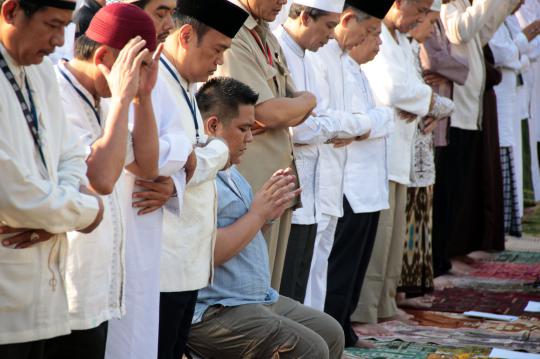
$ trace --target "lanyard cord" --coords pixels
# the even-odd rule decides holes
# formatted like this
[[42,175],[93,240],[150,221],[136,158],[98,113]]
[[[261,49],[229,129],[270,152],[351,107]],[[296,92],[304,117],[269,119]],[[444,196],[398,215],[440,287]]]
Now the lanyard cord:
[[160,58],[161,63],[162,63],[170,74],[178,84],[182,91],[183,96],[189,108],[192,115],[194,125],[196,133],[196,142],[199,143],[200,136],[199,131],[199,125],[197,119],[196,105],[191,101],[187,92],[181,84],[180,80],[175,72],[167,62],[162,58]]
[[90,108],[94,114],[99,125],[101,126],[101,119],[99,113],[96,108],[80,89],[76,86],[75,85],[69,77],[63,70],[59,69],[61,74],[72,87],[80,97]]

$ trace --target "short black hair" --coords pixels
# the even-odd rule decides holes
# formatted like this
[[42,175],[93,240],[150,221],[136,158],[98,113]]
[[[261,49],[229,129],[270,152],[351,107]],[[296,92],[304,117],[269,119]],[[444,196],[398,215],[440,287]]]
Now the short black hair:
[[[48,7],[47,6],[42,4],[38,4],[24,0],[19,0],[19,4],[21,8],[24,12],[27,18],[31,18],[33,15],[39,11],[43,10]],[[3,5],[6,0],[0,0],[0,7]]]
[[173,11],[172,18],[174,23],[175,29],[179,29],[181,27],[185,25],[190,25],[194,30],[196,34],[198,39],[198,43],[200,43],[205,34],[210,30],[210,27],[202,22],[192,17],[181,13],[177,10]]
[[132,4],[137,6],[144,10],[144,9],[146,6],[150,1],[151,0],[138,0],[140,1],[136,1],[132,3]]
[[85,35],[82,35],[75,39],[74,50],[74,56],[76,59],[86,61],[91,59],[95,53],[95,52],[101,45],[101,44],[91,39]]
[[290,8],[288,17],[292,18],[293,19],[297,19],[301,14],[303,10],[309,17],[310,17],[314,20],[318,20],[320,17],[325,16],[330,14],[330,12],[307,6],[294,3],[293,3]]
[[202,86],[196,95],[197,104],[204,120],[212,116],[217,116],[221,122],[228,123],[233,119],[239,115],[239,106],[244,105],[256,105],[259,95],[255,92],[247,85],[239,81],[229,77],[216,77],[211,79]]

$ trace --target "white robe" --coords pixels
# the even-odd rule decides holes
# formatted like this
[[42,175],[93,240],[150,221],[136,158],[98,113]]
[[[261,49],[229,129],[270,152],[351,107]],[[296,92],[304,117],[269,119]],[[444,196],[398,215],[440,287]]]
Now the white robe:
[[[520,31],[513,39],[507,20],[497,31],[489,43],[491,49],[495,60],[495,66],[501,70],[502,74],[502,82],[494,88],[497,95],[497,106],[499,129],[499,139],[501,147],[513,147],[515,173],[514,177],[517,187],[518,206],[519,210],[519,217],[523,216],[524,199],[523,194],[522,138],[521,137],[521,124],[522,116],[520,113],[520,108],[515,105],[519,102],[517,76],[525,67],[529,65],[529,61],[526,54],[521,54],[520,49],[523,45],[524,36]],[[529,44],[525,38],[525,45]]]
[[[109,326],[106,353],[107,359],[140,359],[155,358],[157,353],[159,322],[160,272],[160,259],[162,243],[163,209],[141,216],[136,213],[141,209],[132,208],[133,199],[129,198],[126,203],[126,223],[127,229],[126,260],[126,315],[120,320],[109,321]],[[161,74],[152,93],[155,119],[157,123],[159,139],[159,176],[174,176],[176,184],[185,173],[184,166],[191,150],[191,144],[187,139],[180,124],[181,115],[175,107],[170,105],[174,101],[170,98]],[[125,178],[125,192],[131,194],[140,190],[135,184],[136,176],[126,171]],[[180,208],[183,194],[181,185],[177,185],[178,196],[169,200],[175,207]]]

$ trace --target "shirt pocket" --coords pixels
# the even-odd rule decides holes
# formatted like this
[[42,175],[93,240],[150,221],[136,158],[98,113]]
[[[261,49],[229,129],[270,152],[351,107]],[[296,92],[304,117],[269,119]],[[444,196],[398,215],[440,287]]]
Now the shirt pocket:
[[19,311],[31,305],[34,301],[35,281],[38,274],[38,267],[37,248],[19,249],[11,249],[0,246],[0,312],[10,312]]

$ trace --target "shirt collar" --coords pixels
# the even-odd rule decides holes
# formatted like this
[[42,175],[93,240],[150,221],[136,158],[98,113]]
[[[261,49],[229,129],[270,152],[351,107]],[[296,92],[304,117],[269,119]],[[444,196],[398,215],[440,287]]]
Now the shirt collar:
[[339,56],[342,56],[347,53],[342,49],[336,39],[331,39],[326,46],[334,53]]
[[6,62],[14,76],[20,88],[25,88],[24,79],[25,74],[24,67],[16,63],[15,61],[7,51],[2,43],[0,43],[0,50]]
[[96,102],[96,100],[92,94],[83,86],[71,72],[65,65],[66,60],[62,58],[57,64],[59,70],[61,71],[70,79],[74,86],[75,86],[90,100],[94,102],[94,106],[97,107],[99,106],[99,101]]
[[286,43],[291,49],[298,57],[303,58],[305,55],[305,50],[301,48],[288,32],[282,24],[278,29],[278,33],[282,34],[282,37]]
[[232,3],[238,6],[247,12],[249,15],[244,24],[249,30],[253,30],[259,23],[252,15],[248,8],[238,0],[228,0]]

